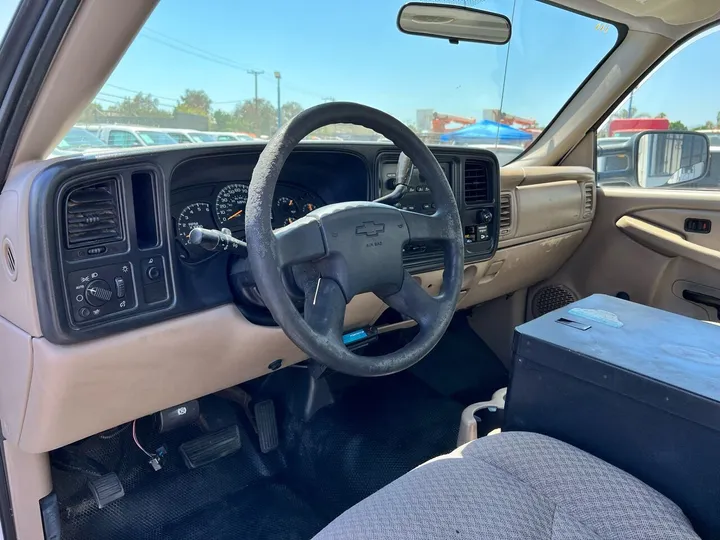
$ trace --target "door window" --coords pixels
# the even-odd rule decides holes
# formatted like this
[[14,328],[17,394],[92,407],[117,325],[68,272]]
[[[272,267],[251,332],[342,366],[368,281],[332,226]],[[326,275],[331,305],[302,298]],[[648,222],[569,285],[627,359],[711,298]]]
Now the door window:
[[19,4],[21,0],[3,0],[0,4],[0,43],[3,40],[8,29]]
[[[716,57],[720,51],[720,26],[704,32],[680,46],[644,79],[606,121],[597,133],[597,169],[599,185],[652,188],[693,189],[720,189],[720,104],[712,70],[707,69],[707,59]],[[674,132],[662,136],[642,138],[641,132]],[[710,80],[696,83],[696,73],[706,73]],[[694,132],[695,137],[681,136],[678,132]],[[708,138],[703,140],[698,134]]]

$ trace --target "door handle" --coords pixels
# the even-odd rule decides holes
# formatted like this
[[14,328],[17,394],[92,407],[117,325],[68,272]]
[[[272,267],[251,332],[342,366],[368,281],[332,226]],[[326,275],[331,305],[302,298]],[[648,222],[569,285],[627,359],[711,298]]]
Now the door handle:
[[720,320],[720,298],[715,297],[710,295],[694,291],[687,289],[683,290],[683,298],[691,302],[704,305],[713,308],[717,311],[716,315]]

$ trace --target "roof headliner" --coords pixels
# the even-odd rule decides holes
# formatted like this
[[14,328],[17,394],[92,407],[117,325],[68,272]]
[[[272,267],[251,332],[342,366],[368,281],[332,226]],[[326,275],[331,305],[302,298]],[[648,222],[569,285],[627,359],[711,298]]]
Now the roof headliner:
[[624,24],[632,30],[655,33],[677,40],[699,28],[708,24],[720,18],[720,3],[716,0],[551,0],[551,2],[574,10],[586,13],[594,17],[613,21]]

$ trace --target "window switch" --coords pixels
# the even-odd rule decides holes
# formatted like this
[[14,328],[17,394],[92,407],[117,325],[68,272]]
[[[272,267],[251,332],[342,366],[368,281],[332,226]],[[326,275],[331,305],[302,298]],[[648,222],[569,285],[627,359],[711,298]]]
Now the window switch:
[[686,218],[684,225],[684,231],[702,234],[707,234],[711,232],[711,222],[710,220],[694,218]]

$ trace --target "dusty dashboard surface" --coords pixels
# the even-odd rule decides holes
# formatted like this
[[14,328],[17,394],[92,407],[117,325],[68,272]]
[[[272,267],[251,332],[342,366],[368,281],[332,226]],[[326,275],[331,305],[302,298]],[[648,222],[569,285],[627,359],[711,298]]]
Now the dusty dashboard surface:
[[[145,152],[96,159],[82,158],[59,161],[41,173],[42,181],[34,183],[30,210],[32,259],[48,263],[32,267],[38,296],[48,301],[38,305],[42,334],[52,343],[67,344],[100,337],[233,302],[247,319],[256,324],[274,324],[255,289],[246,262],[233,254],[209,252],[188,242],[189,231],[199,226],[209,229],[229,228],[235,237],[244,238],[244,212],[250,178],[262,146],[232,147],[218,145],[165,151]],[[272,224],[277,229],[326,204],[356,200],[372,200],[393,190],[398,152],[392,146],[372,144],[306,144],[297,149],[285,165],[275,191]],[[454,191],[462,215],[466,244],[466,262],[487,260],[497,250],[499,230],[499,168],[494,155],[482,150],[437,148],[433,149]],[[431,244],[405,245],[404,256],[407,268],[414,273],[442,269],[443,250]],[[432,193],[419,172],[412,176],[408,194],[396,205],[408,210],[431,214],[435,211]]]

